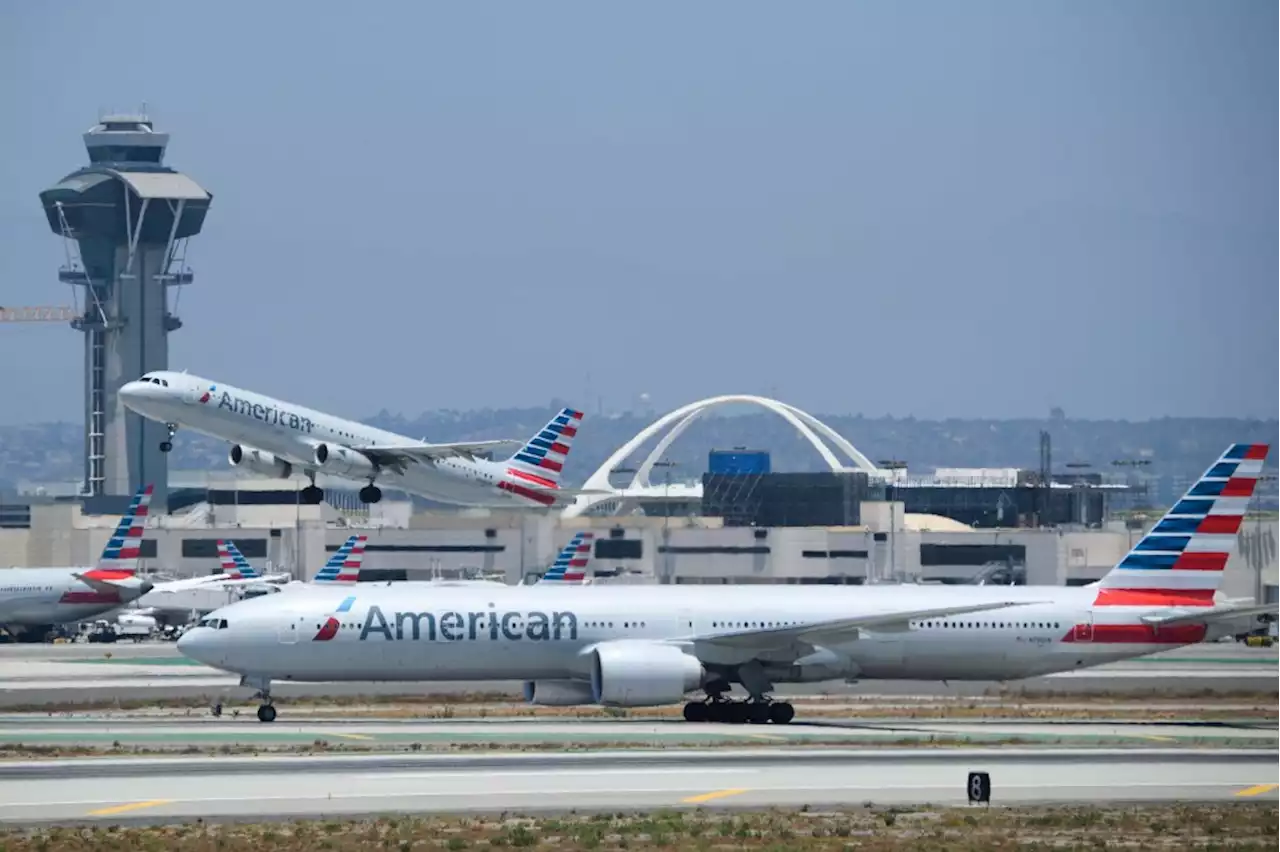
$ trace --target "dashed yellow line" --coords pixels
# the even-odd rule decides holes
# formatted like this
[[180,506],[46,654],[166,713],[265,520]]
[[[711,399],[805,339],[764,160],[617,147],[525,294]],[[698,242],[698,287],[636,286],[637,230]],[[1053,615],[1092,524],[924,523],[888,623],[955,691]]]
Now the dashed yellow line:
[[749,791],[745,788],[733,788],[705,793],[689,797],[683,799],[682,802],[687,803],[698,803],[741,794]]
[[1245,797],[1256,796],[1280,788],[1280,784],[1262,784],[1251,786],[1236,792],[1235,795]]
[[150,800],[113,806],[96,810],[90,811],[88,815],[99,816],[110,815],[154,807],[170,803],[173,800]]
[[374,737],[366,735],[358,734],[334,733],[330,736],[356,740],[373,740]]

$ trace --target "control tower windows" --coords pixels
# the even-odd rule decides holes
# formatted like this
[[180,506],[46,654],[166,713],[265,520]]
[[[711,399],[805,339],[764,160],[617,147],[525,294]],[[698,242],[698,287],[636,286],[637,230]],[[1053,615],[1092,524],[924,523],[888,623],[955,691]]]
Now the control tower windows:
[[90,160],[93,164],[106,163],[149,163],[160,164],[165,149],[160,146],[110,145],[95,145],[87,149]]

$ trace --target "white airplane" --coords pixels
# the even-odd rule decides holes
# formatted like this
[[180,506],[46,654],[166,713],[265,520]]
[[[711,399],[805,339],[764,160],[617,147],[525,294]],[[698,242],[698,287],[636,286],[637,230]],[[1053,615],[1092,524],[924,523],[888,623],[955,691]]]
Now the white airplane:
[[156,591],[175,590],[203,583],[216,578],[205,577],[167,582],[154,582],[138,575],[137,568],[154,486],[147,485],[139,489],[106,546],[96,567],[12,568],[0,571],[0,624],[12,634],[26,628],[47,628],[55,625],[88,620]]
[[[759,586],[556,586],[432,589],[395,584],[235,603],[184,635],[177,645],[185,656],[238,675],[263,700],[257,715],[264,722],[275,720],[271,682],[523,680],[526,700],[538,704],[638,707],[678,703],[690,692],[703,690],[708,698],[685,704],[687,721],[791,722],[793,706],[769,699],[775,684],[841,679],[1012,680],[1074,670],[1141,656],[1201,641],[1214,631],[1232,632],[1228,623],[1275,611],[1276,605],[1244,606],[1215,603],[1215,595],[1269,448],[1265,445],[1234,444],[1123,560],[1101,580],[1083,587],[878,585],[857,587]],[[727,702],[723,695],[736,683],[746,688],[749,703]]]
[[[228,548],[244,565],[233,564],[230,569],[224,566],[224,571],[241,575],[218,580],[218,586],[225,587],[243,586],[252,591],[271,593],[328,587],[334,585],[346,585],[358,583],[367,544],[367,535],[353,534],[343,543],[317,572],[310,582],[294,580],[288,574],[261,576],[230,542]],[[222,541],[218,551],[222,554]],[[283,582],[273,577],[283,577]]]
[[[169,452],[173,435],[181,427],[231,442],[230,464],[261,475],[285,478],[300,470],[312,480],[301,496],[310,503],[319,503],[324,493],[314,482],[318,473],[367,483],[360,491],[360,500],[374,504],[382,498],[378,483],[447,503],[484,506],[546,507],[565,506],[583,492],[560,489],[561,473],[583,415],[572,409],[563,409],[528,441],[495,440],[447,443],[427,443],[185,373],[163,371],[149,373],[119,389],[124,405],[146,418],[167,424],[169,437],[160,448]],[[516,449],[510,457],[499,461],[480,457],[504,448]]]

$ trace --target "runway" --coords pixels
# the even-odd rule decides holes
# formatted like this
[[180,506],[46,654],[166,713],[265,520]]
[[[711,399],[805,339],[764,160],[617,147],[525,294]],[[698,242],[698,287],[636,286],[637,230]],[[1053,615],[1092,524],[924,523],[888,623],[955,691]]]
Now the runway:
[[504,747],[561,749],[574,748],[764,745],[821,745],[875,747],[888,745],[973,744],[1031,744],[1047,746],[1121,746],[1135,748],[1186,746],[1276,749],[1280,742],[1280,728],[1275,720],[1254,720],[1166,723],[976,720],[954,721],[898,719],[823,720],[815,723],[774,725],[687,724],[681,721],[616,721],[592,719],[458,720],[384,720],[290,717],[286,709],[275,723],[264,725],[248,714],[238,719],[171,715],[120,717],[91,714],[66,719],[43,715],[0,715],[0,749],[12,753],[50,749],[137,750],[147,752],[176,752],[189,749],[294,750],[324,746],[386,751],[474,749]]
[[102,821],[125,822],[367,815],[395,812],[535,812],[696,807],[832,806],[858,804],[956,804],[964,802],[969,771],[990,773],[993,803],[1084,803],[1122,801],[1210,801],[1277,798],[1275,751],[970,750],[826,750],[605,752],[592,754],[352,756],[59,761],[28,764],[0,762],[0,821],[15,823]]
[[[1280,694],[1280,662],[1275,648],[1249,648],[1237,643],[1209,643],[1088,670],[1006,683],[972,682],[865,681],[853,684],[838,682],[779,687],[777,695],[890,696],[945,696],[1101,694],[1114,695],[1207,695],[1252,692]],[[96,702],[210,698],[238,693],[237,678],[183,658],[171,643],[149,642],[106,645],[0,645],[0,708]],[[519,684],[511,682],[428,683],[277,684],[272,691],[281,701],[314,696],[456,695],[463,693],[493,693],[519,697]]]

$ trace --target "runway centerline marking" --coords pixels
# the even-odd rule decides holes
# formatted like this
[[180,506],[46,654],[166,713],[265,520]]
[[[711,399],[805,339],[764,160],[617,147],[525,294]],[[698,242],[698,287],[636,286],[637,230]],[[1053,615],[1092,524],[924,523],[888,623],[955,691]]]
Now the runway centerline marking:
[[1269,792],[1278,788],[1280,788],[1280,784],[1271,783],[1269,784],[1260,784],[1245,788],[1236,792],[1235,795],[1245,797],[1254,796]]
[[684,803],[698,803],[742,794],[749,791],[745,788],[732,788],[691,796],[680,800]]
[[98,809],[89,812],[89,815],[96,816],[105,816],[169,804],[174,800],[160,799],[152,800],[130,803]]

